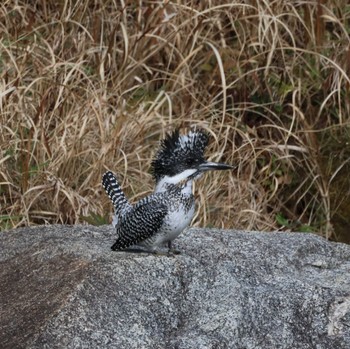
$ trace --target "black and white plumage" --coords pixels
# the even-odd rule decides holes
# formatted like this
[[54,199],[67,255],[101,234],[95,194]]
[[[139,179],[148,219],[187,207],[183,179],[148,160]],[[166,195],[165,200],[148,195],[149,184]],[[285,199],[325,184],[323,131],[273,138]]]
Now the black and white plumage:
[[115,209],[115,214],[113,220],[113,225],[116,226],[118,222],[127,212],[132,210],[132,206],[127,199],[118,182],[116,178],[112,172],[108,171],[103,175],[102,184],[105,190],[112,202]]
[[180,136],[179,130],[175,130],[172,134],[168,135],[165,139],[161,141],[159,150],[152,162],[152,173],[156,183],[166,176],[173,176],[190,168],[193,168],[201,163],[205,162],[204,155],[205,150],[208,144],[209,138],[207,133],[203,131],[192,131],[185,135]]
[[169,248],[172,241],[191,223],[195,210],[195,204],[192,192],[192,181],[208,170],[215,170],[233,169],[230,165],[205,161],[204,152],[209,140],[208,134],[201,130],[192,130],[186,135],[180,135],[178,129],[161,141],[160,148],[152,162],[152,173],[156,183],[154,193],[142,199],[134,205],[131,205],[125,196],[115,176],[109,171],[103,175],[102,183],[114,206],[115,216],[113,221],[117,234],[117,239],[111,250],[124,250],[129,248],[140,247],[153,251],[158,247],[168,243]]

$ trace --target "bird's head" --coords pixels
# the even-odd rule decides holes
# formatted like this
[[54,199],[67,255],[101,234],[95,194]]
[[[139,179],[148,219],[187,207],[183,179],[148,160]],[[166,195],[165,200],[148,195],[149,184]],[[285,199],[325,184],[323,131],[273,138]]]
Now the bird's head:
[[155,157],[152,162],[152,173],[157,185],[161,182],[175,184],[194,179],[209,170],[222,170],[233,169],[234,167],[226,164],[207,161],[203,155],[208,144],[209,138],[208,134],[204,131],[200,129],[194,129],[185,135],[180,135],[179,130],[175,130],[172,134],[167,135],[165,139],[161,141],[160,147]]

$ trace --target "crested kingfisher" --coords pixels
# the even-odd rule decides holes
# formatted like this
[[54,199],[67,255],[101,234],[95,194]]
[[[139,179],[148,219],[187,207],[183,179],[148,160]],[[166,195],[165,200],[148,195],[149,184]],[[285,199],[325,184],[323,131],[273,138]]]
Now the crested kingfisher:
[[207,171],[212,170],[224,170],[233,169],[233,166],[221,163],[206,161],[204,157],[204,153],[209,141],[209,135],[201,129],[194,129],[185,135],[180,135],[179,129],[168,135],[160,142],[160,147],[151,164],[153,177],[155,181],[155,189],[153,193],[145,197],[133,205],[128,200],[122,190],[114,174],[108,170],[103,176],[102,184],[114,207],[113,225],[116,229],[117,237],[116,241],[111,248],[115,251],[119,250],[142,251],[157,253],[157,248],[167,244],[171,253],[171,243],[190,223],[195,213],[195,201],[192,192],[193,181]]

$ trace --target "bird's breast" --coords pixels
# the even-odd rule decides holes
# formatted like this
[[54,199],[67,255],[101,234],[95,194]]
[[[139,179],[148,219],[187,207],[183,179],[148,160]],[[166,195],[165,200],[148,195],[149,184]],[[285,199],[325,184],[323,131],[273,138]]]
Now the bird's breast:
[[192,195],[191,195],[186,198],[183,198],[181,203],[172,205],[170,207],[167,215],[166,215],[162,229],[165,233],[165,241],[170,241],[175,239],[183,230],[189,226],[193,218],[195,210],[195,206],[194,199]]

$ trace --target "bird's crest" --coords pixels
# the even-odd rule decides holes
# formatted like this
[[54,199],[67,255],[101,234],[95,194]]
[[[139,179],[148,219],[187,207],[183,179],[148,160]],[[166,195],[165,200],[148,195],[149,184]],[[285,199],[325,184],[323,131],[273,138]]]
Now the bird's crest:
[[181,172],[186,169],[191,168],[191,165],[195,165],[204,161],[204,153],[209,141],[209,136],[203,129],[192,129],[187,135],[180,135],[179,130],[177,129],[172,133],[167,135],[166,138],[161,141],[159,150],[152,162],[152,173],[155,180],[157,182],[164,176],[173,176]]

